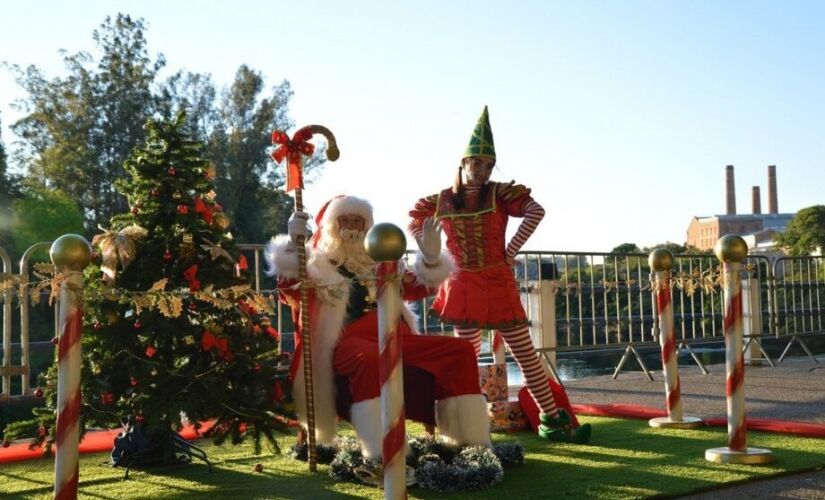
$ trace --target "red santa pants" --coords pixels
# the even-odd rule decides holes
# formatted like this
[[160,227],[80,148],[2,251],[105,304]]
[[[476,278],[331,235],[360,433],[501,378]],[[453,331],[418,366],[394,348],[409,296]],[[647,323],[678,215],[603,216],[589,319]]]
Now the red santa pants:
[[[405,323],[399,322],[399,332],[402,336],[402,361],[404,365],[417,367],[433,375],[435,382],[435,400],[457,396],[471,394],[480,394],[478,370],[474,349],[471,343],[462,339],[447,337],[414,335]],[[333,355],[333,366],[336,374],[348,377],[353,403],[380,396],[378,326],[376,311],[372,311],[354,322],[346,326]]]

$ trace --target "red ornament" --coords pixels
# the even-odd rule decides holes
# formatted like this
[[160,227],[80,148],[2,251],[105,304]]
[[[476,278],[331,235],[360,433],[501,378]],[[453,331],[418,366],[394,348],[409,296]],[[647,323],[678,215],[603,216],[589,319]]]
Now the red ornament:
[[96,322],[93,324],[93,328],[96,330],[98,330],[102,329],[102,324],[98,322]]
[[247,432],[247,424],[242,422],[240,424],[239,422],[238,428],[239,432],[243,433]]
[[168,262],[172,260],[172,256],[171,252],[167,249],[164,253],[162,257],[164,261]]
[[138,381],[135,377],[131,377],[130,380],[130,384],[132,387],[136,387],[138,385]]
[[150,193],[153,198],[158,198],[160,194],[159,190],[157,188],[153,188]]
[[135,419],[137,423],[142,423],[145,421],[145,417],[143,414],[139,414],[135,416]]
[[155,355],[157,351],[152,345],[146,347],[145,353],[148,358],[152,358]]
[[136,206],[131,209],[131,213],[134,215],[137,215],[139,212],[139,208]]
[[105,405],[109,405],[113,403],[114,399],[112,393],[108,392],[102,392],[100,395],[101,402]]
[[136,320],[133,325],[135,329],[140,329],[142,325],[140,321],[138,320]]
[[193,312],[197,311],[198,309],[197,305],[193,302],[188,305],[188,309]]
[[189,284],[189,292],[195,292],[199,290],[201,286],[201,284],[197,277],[198,266],[195,264],[192,265],[183,272],[184,279],[185,278]]
[[11,444],[9,440],[8,439],[4,439],[2,443],[2,447],[4,448],[8,448],[10,445]]
[[266,332],[273,340],[278,341],[280,340],[280,335],[278,331],[274,328],[271,326],[266,326],[265,329]]
[[176,175],[176,171],[174,167],[169,167],[167,171],[167,172],[170,176],[174,176]]
[[259,473],[263,472],[263,465],[260,463],[256,463],[253,469],[255,471],[253,472]]
[[34,393],[33,393],[35,397],[39,398],[43,397],[44,392],[43,391],[41,388],[36,388],[38,389],[35,389]]
[[180,214],[184,214],[182,215],[188,214],[189,209],[188,205],[184,205],[182,204],[177,206],[177,212]]
[[48,427],[42,426],[41,425],[38,429],[38,435],[39,437],[43,437],[47,435],[49,431]]
[[275,381],[273,388],[273,401],[278,402],[282,401],[285,397],[282,386],[280,381]]
[[214,218],[212,210],[205,204],[200,196],[194,196],[194,209],[196,213],[200,214],[203,219],[207,224],[211,224]]

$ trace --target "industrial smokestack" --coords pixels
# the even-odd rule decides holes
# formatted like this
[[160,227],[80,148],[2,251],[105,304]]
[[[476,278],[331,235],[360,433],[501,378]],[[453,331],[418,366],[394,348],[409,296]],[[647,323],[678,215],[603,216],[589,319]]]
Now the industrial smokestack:
[[726,215],[736,215],[735,185],[734,180],[734,165],[726,165]]
[[777,185],[776,174],[776,165],[768,165],[768,214],[778,214],[778,209]]
[[752,186],[752,214],[761,214],[761,205],[760,186]]

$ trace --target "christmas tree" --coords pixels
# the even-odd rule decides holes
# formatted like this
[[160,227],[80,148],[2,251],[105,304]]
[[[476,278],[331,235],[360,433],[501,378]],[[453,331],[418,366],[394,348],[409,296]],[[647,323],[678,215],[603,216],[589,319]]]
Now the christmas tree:
[[[187,420],[198,428],[206,421],[215,421],[208,433],[219,444],[230,438],[234,444],[251,435],[258,451],[263,437],[277,448],[273,433],[286,430],[290,407],[285,368],[288,360],[278,352],[278,332],[272,328],[266,315],[272,303],[250,289],[244,259],[233,243],[227,218],[215,200],[213,167],[199,156],[200,144],[181,135],[184,118],[181,114],[174,122],[149,121],[146,144],[134,150],[124,165],[129,176],[117,185],[120,192],[126,196],[132,211],[112,217],[111,228],[92,240],[102,260],[86,270],[82,387],[82,428],[124,426],[162,450]],[[37,419],[9,427],[7,438],[32,432],[36,443],[50,445],[54,439],[56,372],[54,367],[43,377],[47,407],[35,410]]]

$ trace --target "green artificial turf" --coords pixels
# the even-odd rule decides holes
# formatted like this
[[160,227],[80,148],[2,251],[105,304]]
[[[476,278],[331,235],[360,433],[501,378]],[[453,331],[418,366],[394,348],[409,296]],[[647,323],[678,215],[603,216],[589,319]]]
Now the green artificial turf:
[[[721,427],[695,430],[650,429],[646,421],[585,417],[594,426],[593,445],[549,444],[530,433],[494,434],[496,441],[518,441],[525,447],[526,464],[506,468],[503,482],[488,490],[446,494],[412,487],[409,498],[503,498],[509,500],[525,498],[588,498],[611,499],[680,495],[722,485],[825,466],[825,447],[824,440],[754,432],[748,434],[748,446],[771,449],[774,455],[774,463],[765,466],[717,465],[704,460],[705,449],[726,446],[726,433]],[[81,456],[80,497],[114,499],[129,498],[178,499],[211,498],[243,499],[262,498],[382,498],[381,490],[367,486],[335,482],[327,475],[329,467],[319,464],[318,473],[310,474],[306,463],[290,459],[286,452],[294,440],[284,437],[280,442],[285,453],[277,455],[266,449],[261,456],[254,456],[251,445],[217,447],[206,441],[200,441],[216,467],[211,475],[203,464],[133,471],[128,481],[123,481],[123,470],[108,467],[106,453]],[[53,463],[47,459],[0,465],[0,498],[52,498]],[[421,426],[413,425],[408,430],[413,436],[423,432]],[[263,472],[257,473],[252,469],[257,462],[264,466]]]

